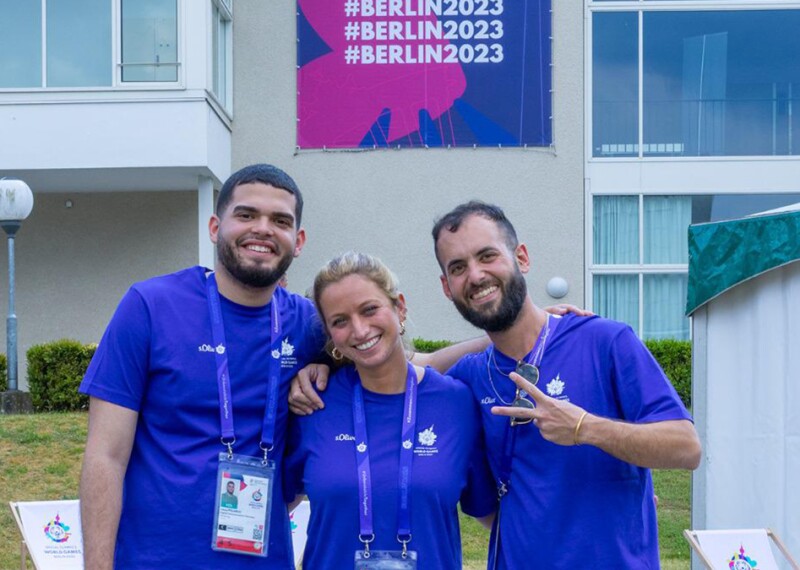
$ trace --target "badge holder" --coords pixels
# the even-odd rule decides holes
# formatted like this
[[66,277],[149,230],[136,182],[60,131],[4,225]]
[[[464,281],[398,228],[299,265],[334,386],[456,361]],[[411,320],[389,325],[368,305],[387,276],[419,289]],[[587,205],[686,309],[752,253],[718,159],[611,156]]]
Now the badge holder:
[[268,555],[268,542],[271,507],[275,477],[275,463],[264,458],[251,457],[227,453],[220,453],[218,465],[212,550],[264,557]]
[[363,540],[360,536],[359,538],[365,546],[364,550],[358,550],[355,554],[355,570],[417,570],[417,552],[412,550],[408,550],[407,546],[411,539],[409,534],[407,540],[401,539],[398,535],[398,540],[402,545],[402,550],[398,551],[382,550],[370,550],[369,545],[371,540]]

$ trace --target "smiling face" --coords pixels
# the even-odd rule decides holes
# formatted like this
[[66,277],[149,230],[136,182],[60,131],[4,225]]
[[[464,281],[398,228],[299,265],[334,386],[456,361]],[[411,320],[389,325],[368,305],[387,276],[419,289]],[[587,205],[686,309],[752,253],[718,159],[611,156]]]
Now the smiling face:
[[497,223],[479,215],[471,215],[464,220],[456,231],[442,231],[436,243],[437,254],[444,273],[441,278],[444,293],[454,304],[465,319],[478,328],[490,332],[499,332],[509,329],[518,318],[527,297],[527,290],[523,274],[530,268],[526,247],[520,243],[512,253],[509,248],[507,241]]
[[405,320],[406,308],[402,294],[393,302],[378,285],[367,277],[354,273],[326,286],[319,296],[319,308],[332,342],[342,355],[352,361],[360,371],[383,366],[399,353],[401,358],[405,358],[400,335],[401,322]]
[[212,216],[209,226],[211,240],[217,245],[218,270],[224,270],[234,281],[251,288],[265,288],[275,285],[288,268],[294,257],[299,255],[305,240],[304,231],[297,228],[295,217],[295,197],[288,191],[258,182],[240,184],[235,188],[230,202],[221,214]]

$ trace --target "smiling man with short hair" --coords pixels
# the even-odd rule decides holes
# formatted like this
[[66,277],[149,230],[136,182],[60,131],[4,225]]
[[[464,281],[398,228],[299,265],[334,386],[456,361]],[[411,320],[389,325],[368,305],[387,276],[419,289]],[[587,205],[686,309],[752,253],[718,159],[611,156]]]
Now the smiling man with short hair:
[[499,511],[491,537],[489,568],[516,570],[522,568],[570,569],[591,567],[614,568],[659,568],[655,505],[649,468],[696,469],[700,459],[700,445],[692,420],[662,370],[630,328],[624,324],[594,316],[551,316],[534,304],[527,292],[524,276],[531,269],[527,246],[518,242],[515,230],[499,207],[475,201],[460,205],[437,222],[432,232],[444,292],[468,322],[486,331],[492,343],[484,352],[464,357],[447,373],[468,383],[481,407],[490,465],[498,481]]
[[[264,518],[261,528],[251,528],[240,543],[226,537],[223,523],[215,524],[215,517],[235,517],[241,509],[236,495],[223,504],[220,483],[224,469],[239,469],[238,457],[266,458],[275,463],[271,475],[259,472],[254,477],[243,469],[242,484],[263,485],[271,498],[274,487],[280,489],[289,382],[296,372],[321,354],[324,338],[311,302],[278,286],[278,281],[305,244],[305,232],[300,226],[303,202],[299,189],[286,173],[267,164],[249,166],[231,175],[220,191],[216,212],[209,222],[209,234],[218,251],[214,272],[198,266],[133,285],[123,298],[102,339],[80,388],[91,397],[88,437],[81,481],[81,500],[86,570],[117,568],[250,568],[290,570],[293,566],[286,508],[277,492],[267,513],[258,505],[247,512]],[[235,548],[266,551],[267,559],[239,554]],[[212,535],[216,546],[228,551],[212,550]]]

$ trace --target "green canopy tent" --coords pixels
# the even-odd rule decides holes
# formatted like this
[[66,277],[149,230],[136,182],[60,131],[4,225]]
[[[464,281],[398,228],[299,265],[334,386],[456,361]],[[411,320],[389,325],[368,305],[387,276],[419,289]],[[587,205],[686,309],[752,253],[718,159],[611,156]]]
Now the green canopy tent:
[[800,260],[800,203],[785,208],[734,220],[693,225],[689,229],[689,278],[686,314],[691,315],[700,307],[736,285],[778,267]]

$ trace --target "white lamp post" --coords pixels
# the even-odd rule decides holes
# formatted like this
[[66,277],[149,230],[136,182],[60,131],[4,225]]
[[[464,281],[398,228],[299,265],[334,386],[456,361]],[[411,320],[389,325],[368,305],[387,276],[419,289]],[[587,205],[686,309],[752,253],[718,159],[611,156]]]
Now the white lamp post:
[[21,226],[21,222],[28,217],[32,210],[33,204],[33,195],[28,185],[19,179],[2,178],[0,182],[0,225],[8,237],[9,286],[8,297],[7,338],[7,367],[8,391],[3,394],[3,400],[0,412],[5,413],[9,412],[26,411],[30,404],[25,404],[18,389],[17,340],[17,321],[15,311],[15,272],[14,245],[15,235]]

